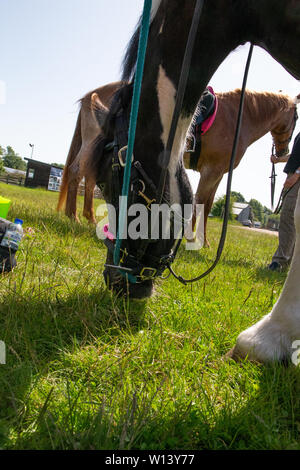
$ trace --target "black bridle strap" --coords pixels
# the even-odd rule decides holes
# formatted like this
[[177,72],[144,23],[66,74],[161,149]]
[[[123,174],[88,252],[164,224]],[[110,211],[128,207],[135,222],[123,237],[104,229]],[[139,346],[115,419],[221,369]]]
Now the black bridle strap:
[[[272,211],[274,208],[274,200],[275,192],[276,178],[275,165],[273,161],[272,163],[272,170],[270,178],[271,180],[271,205]],[[290,127],[291,131],[289,138],[282,142],[280,142],[281,144],[286,143],[290,143],[293,133],[295,129],[298,117],[297,108],[295,104],[295,110],[294,112],[293,121]],[[285,193],[284,189],[283,189],[277,206],[274,212],[272,213],[277,214],[280,212],[283,200],[286,194]],[[273,141],[272,150],[272,156],[277,156],[276,154],[276,150],[275,141]],[[277,133],[273,131],[273,134],[278,135],[282,134],[281,133]]]
[[[293,133],[295,129],[298,118],[297,106],[295,104],[294,115],[291,124],[289,127],[288,131],[290,131],[290,134],[288,138],[283,141],[278,141],[278,143],[282,145],[283,144],[290,143]],[[277,132],[273,130],[272,133],[277,136],[287,133],[286,131],[282,132]],[[275,147],[275,141],[273,137],[274,145]],[[277,153],[275,148],[275,155]]]
[[248,56],[244,75],[239,108],[237,123],[231,158],[230,163],[227,182],[226,200],[225,205],[224,217],[221,236],[217,251],[217,254],[215,260],[209,269],[200,275],[194,278],[187,280],[182,277],[177,275],[170,266],[168,268],[174,277],[179,281],[184,284],[192,283],[198,281],[203,278],[207,276],[215,268],[219,261],[223,250],[226,238],[228,221],[229,219],[230,197],[232,178],[234,166],[236,155],[237,146],[238,144],[241,126],[243,111],[245,94],[247,79],[253,51],[253,44],[251,44]]

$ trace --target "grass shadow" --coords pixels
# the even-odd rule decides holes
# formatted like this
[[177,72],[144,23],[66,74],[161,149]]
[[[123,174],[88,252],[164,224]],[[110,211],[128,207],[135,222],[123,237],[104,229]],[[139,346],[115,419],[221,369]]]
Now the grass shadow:
[[[0,448],[8,442],[11,427],[18,426],[18,420],[26,415],[27,402],[36,382],[44,375],[48,373],[49,365],[62,357],[98,343],[110,345],[115,338],[122,343],[122,336],[134,335],[145,326],[144,316],[146,301],[128,301],[116,298],[107,289],[91,291],[87,293],[73,291],[68,296],[60,295],[59,291],[50,293],[48,299],[41,300],[36,294],[31,297],[10,293],[0,307],[0,323],[1,339],[6,345],[6,365],[0,365]],[[4,307],[9,306],[9,311]]]
[[[217,375],[216,366],[208,365],[200,371],[198,380],[194,382],[194,394],[192,402],[179,397],[174,405],[173,391],[168,388],[167,395],[161,386],[155,392],[149,393],[146,383],[140,392],[134,391],[127,393],[119,407],[112,407],[119,390],[112,390],[108,401],[102,401],[95,405],[78,403],[78,398],[73,399],[70,405],[73,415],[79,422],[75,430],[70,428],[70,416],[59,422],[53,411],[47,410],[33,432],[22,438],[22,448],[45,448],[46,442],[40,442],[41,437],[52,432],[52,445],[54,449],[71,449],[88,450],[92,449],[133,450],[284,450],[288,449],[299,450],[300,382],[300,372],[298,368],[278,365],[270,366],[254,366],[247,363],[230,365],[231,373],[224,382],[221,374]],[[208,378],[214,382],[214,390],[210,390],[204,385]],[[250,381],[245,380],[244,372]]]
[[287,270],[280,272],[276,272],[269,270],[266,265],[266,267],[260,267],[256,268],[254,272],[254,276],[256,279],[267,280],[282,282],[284,282],[287,276],[288,272],[288,270]]
[[215,414],[215,422],[203,426],[203,422],[198,422],[199,430],[198,438],[195,442],[196,449],[241,450],[273,450],[300,449],[299,439],[300,431],[299,427],[300,405],[299,393],[300,389],[300,369],[291,365],[287,367],[279,364],[269,365],[251,365],[246,361],[242,363],[228,366],[235,369],[235,374],[240,369],[248,375],[252,368],[256,379],[254,384],[246,383],[245,376],[237,381],[229,380],[227,387],[228,398],[233,393],[236,397],[236,411],[225,403]]

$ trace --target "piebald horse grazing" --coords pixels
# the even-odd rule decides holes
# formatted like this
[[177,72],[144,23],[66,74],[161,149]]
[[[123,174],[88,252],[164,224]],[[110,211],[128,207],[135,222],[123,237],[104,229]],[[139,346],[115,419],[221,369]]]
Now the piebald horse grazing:
[[[200,154],[184,153],[184,160],[185,168],[189,168],[200,172],[201,176],[195,197],[195,204],[204,204],[204,236],[205,244],[209,246],[206,229],[208,216],[211,209],[216,191],[224,174],[228,172],[240,100],[241,90],[237,90],[224,93],[216,93],[218,100],[218,107],[216,117],[210,129],[201,137],[201,147]],[[243,116],[235,163],[235,168],[238,166],[248,147],[270,131],[273,138],[277,157],[288,153],[290,140],[294,130],[297,118],[296,105],[300,101],[298,97],[294,98],[281,94],[266,92],[257,92],[246,90]],[[193,231],[195,226],[195,216],[193,216]],[[192,165],[193,160],[198,163]]]
[[76,207],[78,187],[83,177],[85,177],[85,183],[84,206],[83,214],[90,222],[96,222],[94,214],[93,203],[94,190],[96,183],[95,172],[89,171],[88,161],[91,154],[93,141],[102,131],[103,119],[107,114],[113,95],[121,87],[121,82],[116,82],[105,85],[86,94],[80,101],[80,109],[74,133],[64,169],[57,210],[61,210],[66,203],[65,210],[66,215],[78,221]]
[[[300,79],[300,0],[209,0],[205,0],[198,28],[185,95],[170,160],[166,166],[165,152],[175,103],[183,57],[196,2],[192,0],[158,0],[153,2],[152,21],[150,29],[134,151],[135,170],[140,174],[141,185],[136,193],[134,184],[130,185],[129,197],[146,205],[143,195],[147,195],[147,200],[161,199],[161,188],[163,192],[162,199],[170,204],[176,203],[181,206],[192,203],[192,191],[183,164],[183,154],[186,135],[200,96],[214,73],[226,56],[239,45],[249,41],[264,48],[294,76]],[[291,358],[293,341],[300,338],[300,300],[299,289],[300,267],[300,198],[298,201],[295,216],[297,238],[292,265],[282,293],[272,312],[240,335],[232,353],[233,357],[247,357],[260,361],[284,360]],[[132,239],[125,240],[122,249],[121,269],[114,264],[113,242],[107,244],[107,262],[104,275],[109,287],[126,291],[129,283],[129,295],[144,297],[151,295],[153,279],[172,259],[176,233],[167,240],[160,238],[154,240]],[[95,147],[94,162],[99,171],[97,183],[101,186],[106,201],[118,208],[123,178],[123,168],[121,164],[124,158],[123,146],[126,133],[132,94],[132,85],[128,82],[116,94],[103,130],[103,136]],[[135,32],[125,58],[123,80],[130,81],[135,73],[138,34]],[[133,283],[121,274],[126,270],[135,273],[139,282]],[[116,152],[119,148],[120,166],[116,160]],[[167,171],[167,178],[162,181],[161,175],[165,176]]]

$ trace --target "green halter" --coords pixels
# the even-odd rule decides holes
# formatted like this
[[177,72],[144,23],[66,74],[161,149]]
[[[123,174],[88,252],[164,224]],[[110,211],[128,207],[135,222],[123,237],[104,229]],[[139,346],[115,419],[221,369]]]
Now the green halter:
[[[128,136],[128,141],[122,191],[122,195],[120,207],[119,220],[119,225],[114,252],[114,264],[119,267],[120,259],[121,241],[124,235],[126,229],[125,224],[127,209],[127,199],[129,191],[129,187],[131,174],[132,159],[135,137],[140,98],[144,67],[150,24],[152,4],[152,0],[144,0],[144,6],[141,27],[139,42],[137,63],[134,84],[133,95]],[[121,271],[122,274],[126,276],[131,283],[136,283],[137,281],[136,277],[130,274],[125,274]]]

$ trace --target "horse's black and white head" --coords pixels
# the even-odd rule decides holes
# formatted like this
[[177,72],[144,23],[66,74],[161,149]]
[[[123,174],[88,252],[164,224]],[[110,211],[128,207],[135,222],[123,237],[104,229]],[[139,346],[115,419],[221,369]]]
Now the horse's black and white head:
[[[226,56],[239,45],[249,41],[264,48],[278,60],[295,76],[300,76],[299,0],[206,0],[204,4],[197,35],[185,96],[171,155],[167,170],[166,184],[163,193],[163,201],[170,205],[176,203],[181,207],[192,204],[192,192],[182,162],[182,157],[186,135],[200,96],[211,77]],[[151,201],[157,196],[153,187],[159,185],[163,165],[162,158],[167,143],[178,86],[182,62],[194,11],[196,0],[153,0],[152,19],[146,57],[134,151],[134,161],[140,162],[146,178],[140,177],[143,181],[140,188],[135,188],[137,195],[140,189]],[[139,27],[132,38],[124,60],[123,79],[126,84],[117,92],[104,127],[104,137],[97,144],[94,161],[98,169],[98,181],[104,188],[104,195],[107,202],[117,207],[116,194],[120,196],[123,176],[121,170],[119,183],[113,176],[113,152],[105,150],[105,146],[116,138],[116,121],[120,112],[124,112],[128,120],[132,95],[132,81],[134,77],[138,45]],[[129,239],[127,247],[132,260],[139,260],[143,266],[156,269],[159,261],[170,254],[175,242],[175,233],[168,240],[160,238],[151,241],[144,250],[144,241],[140,239]],[[112,252],[108,250],[105,274],[106,282],[117,290],[127,290],[127,279],[114,267]],[[137,298],[151,295],[153,280],[146,277],[137,284],[129,284],[129,293]],[[146,206],[147,201],[141,197],[137,201]],[[131,182],[130,194],[134,194],[134,182]]]
[[[151,296],[154,278],[163,273],[167,265],[173,260],[173,256],[178,240],[182,236],[184,220],[190,217],[192,209],[192,194],[189,182],[182,164],[179,160],[175,167],[168,170],[163,192],[159,194],[160,181],[162,170],[160,162],[164,149],[162,140],[155,141],[146,131],[138,134],[135,145],[128,201],[128,217],[126,221],[126,240],[121,243],[120,263],[125,268],[123,272],[115,268],[114,247],[110,241],[107,242],[108,248],[104,276],[107,285],[116,291],[126,293],[135,298],[141,298]],[[118,220],[124,173],[124,169],[122,165],[126,152],[119,151],[123,144],[118,142],[119,148],[115,151],[112,143],[118,139],[118,134],[127,133],[132,94],[132,84],[125,84],[116,94],[104,125],[104,135],[96,143],[93,163],[98,169],[98,179],[97,183],[101,188],[108,207],[116,210],[109,211],[110,229],[115,237],[119,229]],[[158,134],[162,133],[159,117],[159,106],[156,106]],[[96,113],[99,121],[103,121],[104,111],[99,107]],[[137,282],[132,282],[128,274],[128,268],[132,269]],[[162,236],[165,225],[170,223],[171,227],[166,236]],[[140,205],[144,210],[138,213],[134,211],[135,205]],[[134,224],[139,235],[132,234],[131,228]],[[163,206],[167,211],[161,210],[161,216],[156,211]],[[120,127],[118,115],[123,114]],[[163,215],[170,216],[167,220],[163,220]],[[161,205],[157,199],[162,196]],[[153,107],[149,112],[153,117]],[[176,203],[169,212],[170,206]],[[119,160],[114,152],[118,153]]]

